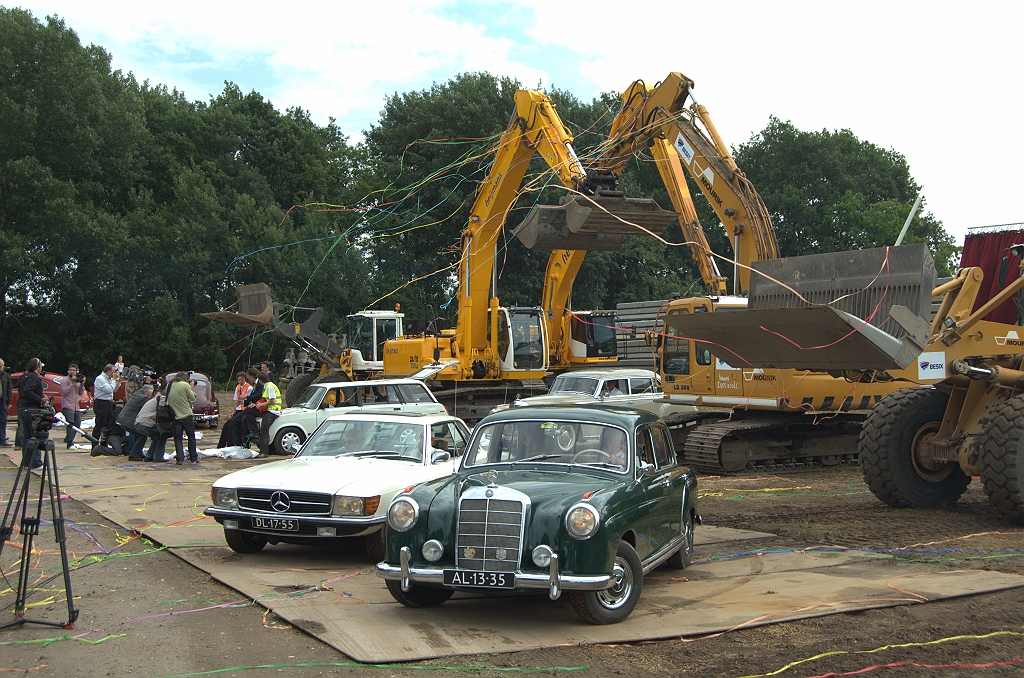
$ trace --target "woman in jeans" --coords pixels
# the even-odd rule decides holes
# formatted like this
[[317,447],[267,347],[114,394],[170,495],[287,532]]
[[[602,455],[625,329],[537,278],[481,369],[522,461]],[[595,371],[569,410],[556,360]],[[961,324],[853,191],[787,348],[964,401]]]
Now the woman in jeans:
[[182,433],[187,434],[189,458],[190,463],[194,464],[198,463],[193,416],[191,403],[197,398],[193,389],[195,382],[189,380],[189,373],[182,371],[176,373],[168,391],[167,401],[172,410],[174,417],[173,432],[177,465],[182,465],[184,459],[182,439]]

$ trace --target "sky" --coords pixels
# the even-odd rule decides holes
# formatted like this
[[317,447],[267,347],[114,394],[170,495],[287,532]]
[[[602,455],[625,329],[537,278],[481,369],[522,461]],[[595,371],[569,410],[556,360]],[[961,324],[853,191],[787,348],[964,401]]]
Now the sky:
[[90,0],[34,0],[0,3],[30,10],[38,19],[56,14],[87,43],[95,43],[111,53],[113,68],[132,72],[138,80],[179,89],[190,100],[206,100],[222,91],[226,80],[261,94],[281,110],[300,105],[321,125],[333,118],[354,143],[377,121],[387,95],[428,88],[461,72],[480,71],[517,78],[525,88],[559,88],[587,101],[601,92],[622,91],[636,79],[657,83],[672,71],[680,71],[696,82],[694,96],[708,108],[724,141],[735,147],[765,127],[771,114],[804,130],[849,129],[861,139],[903,153],[924,193],[924,212],[931,212],[961,244],[969,227],[1024,222],[1024,203],[1018,199],[1024,182],[1024,65],[1019,46],[1024,19],[1024,1],[819,0],[812,2],[773,0],[605,2],[601,1],[527,0],[520,2],[375,1],[371,2],[121,2]]

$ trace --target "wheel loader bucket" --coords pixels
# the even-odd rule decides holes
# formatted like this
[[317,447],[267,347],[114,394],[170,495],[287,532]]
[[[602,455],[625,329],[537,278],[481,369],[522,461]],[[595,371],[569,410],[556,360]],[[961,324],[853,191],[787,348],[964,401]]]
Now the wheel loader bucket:
[[621,246],[622,238],[628,235],[654,235],[660,237],[669,226],[678,219],[678,213],[664,210],[652,199],[628,198],[619,193],[606,193],[593,197],[577,195],[559,205],[535,205],[516,231],[516,235],[525,246],[532,249],[569,249],[607,251],[616,250]]
[[236,287],[237,303],[237,312],[227,310],[215,312],[203,313],[204,317],[236,326],[245,327],[272,325],[276,322],[276,315],[269,285],[262,283],[257,283]]
[[856,251],[829,253],[754,263],[747,310],[728,313],[672,314],[665,319],[669,333],[705,342],[713,354],[731,365],[824,371],[903,369],[913,363],[928,341],[928,315],[936,274],[934,262],[925,244]]

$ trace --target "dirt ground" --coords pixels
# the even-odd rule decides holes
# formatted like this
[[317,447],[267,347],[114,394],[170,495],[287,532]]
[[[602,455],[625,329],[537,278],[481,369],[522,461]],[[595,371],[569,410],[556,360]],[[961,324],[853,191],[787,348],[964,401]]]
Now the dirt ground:
[[[355,665],[344,655],[283,621],[138,535],[113,524],[72,498],[64,501],[75,603],[82,613],[74,630],[26,624],[0,631],[0,673],[30,672],[41,676],[109,676],[280,675],[423,676],[425,670],[444,670],[446,675],[507,676],[530,672],[587,676],[814,676],[850,674],[1019,676],[1024,670],[1024,587],[991,594],[739,629],[715,637],[672,639],[622,646],[578,646],[384,666]],[[745,557],[756,575],[759,551],[834,546],[876,550],[914,562],[940,563],[949,570],[993,570],[1024,574],[1024,527],[1004,522],[991,510],[977,481],[955,507],[932,510],[895,510],[882,505],[864,487],[857,467],[732,478],[701,478],[699,509],[707,524],[771,532],[778,537],[698,549],[695,559]],[[32,606],[28,616],[63,622],[68,614],[52,532],[43,527],[32,562]],[[10,621],[14,595],[9,588],[16,580],[21,540],[6,543],[0,562],[0,623]],[[15,468],[0,460],[0,493],[5,506]]]

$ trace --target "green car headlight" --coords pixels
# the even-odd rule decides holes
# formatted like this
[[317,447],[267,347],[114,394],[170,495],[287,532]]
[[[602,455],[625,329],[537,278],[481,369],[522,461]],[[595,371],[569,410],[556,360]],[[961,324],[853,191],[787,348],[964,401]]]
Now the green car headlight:
[[395,500],[388,509],[387,520],[390,527],[396,531],[403,532],[408,530],[415,525],[418,516],[419,508],[415,501],[408,497],[402,497]]
[[214,487],[211,491],[213,505],[224,508],[238,508],[237,493],[235,488],[222,488]]
[[599,517],[595,509],[588,504],[577,504],[568,511],[566,518],[566,527],[570,535],[578,539],[586,539],[593,535],[598,529],[600,522]]

